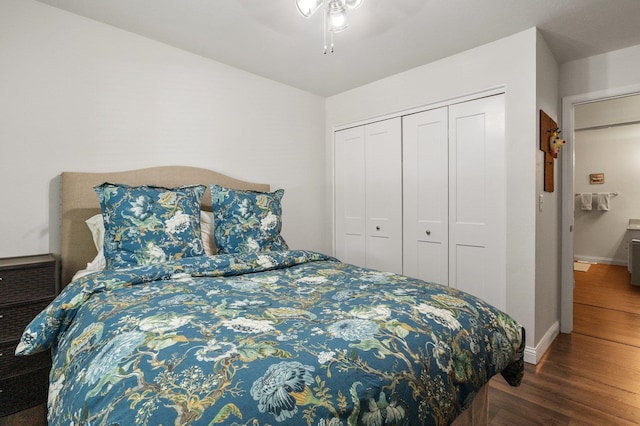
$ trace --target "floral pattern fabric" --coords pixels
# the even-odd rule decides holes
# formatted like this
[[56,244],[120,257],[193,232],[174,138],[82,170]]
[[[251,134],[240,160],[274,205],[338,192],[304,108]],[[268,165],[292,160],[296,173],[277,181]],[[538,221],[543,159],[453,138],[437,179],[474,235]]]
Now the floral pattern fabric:
[[287,243],[280,234],[282,225],[282,216],[281,200],[284,194],[282,189],[269,193],[233,189],[211,184],[212,204],[215,222],[214,231],[214,241],[220,253],[247,253],[261,251],[275,251],[288,249]]
[[200,224],[200,201],[206,189],[204,185],[185,186],[176,188],[168,188],[153,186],[131,186],[119,184],[104,183],[93,187],[100,201],[105,231],[104,238],[104,252],[107,269],[120,268],[162,262],[180,258],[204,255]]
[[23,355],[53,348],[53,365],[50,377],[48,417],[50,425],[216,425],[366,425],[447,425],[468,406],[478,390],[493,376],[501,372],[510,385],[519,385],[523,374],[523,329],[515,320],[479,299],[459,291],[394,274],[355,267],[317,253],[302,251],[285,251],[187,258],[165,263],[91,274],[69,284],[52,304],[34,319],[24,332],[16,353]]

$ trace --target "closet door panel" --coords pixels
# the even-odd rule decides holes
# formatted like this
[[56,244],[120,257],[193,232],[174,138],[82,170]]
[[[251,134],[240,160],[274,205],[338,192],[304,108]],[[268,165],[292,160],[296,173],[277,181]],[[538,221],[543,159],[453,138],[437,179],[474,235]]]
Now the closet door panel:
[[430,282],[448,286],[448,253],[442,253],[447,244],[422,241],[418,241],[415,248],[417,261],[415,264],[415,273],[406,275],[424,280]]
[[366,266],[374,269],[391,272],[402,273],[402,171],[401,118],[396,118],[365,125],[365,177],[366,246]]
[[499,95],[453,105],[449,107],[449,263],[449,282],[451,286],[478,296],[502,309],[506,309],[506,229],[504,111],[504,95]]
[[490,271],[486,270],[493,268],[493,263],[491,259],[487,259],[488,251],[486,246],[474,246],[470,245],[456,244],[455,265],[456,268],[455,275],[457,282],[457,288],[469,293],[477,296],[489,294],[495,290],[493,281],[487,281],[490,277]]
[[344,262],[366,267],[365,244],[366,246],[365,229],[365,135],[363,126],[335,132],[335,221],[336,257]]
[[440,284],[448,285],[448,143],[447,107],[443,107],[403,117],[403,235],[403,274]]

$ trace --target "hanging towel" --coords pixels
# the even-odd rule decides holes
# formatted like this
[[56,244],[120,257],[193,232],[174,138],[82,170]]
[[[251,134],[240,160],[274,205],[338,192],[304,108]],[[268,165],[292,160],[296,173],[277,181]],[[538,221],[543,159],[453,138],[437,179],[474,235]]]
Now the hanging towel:
[[598,193],[596,196],[597,210],[602,211],[609,211],[610,193]]
[[581,210],[583,210],[587,211],[592,210],[592,193],[581,193],[580,196],[580,200]]

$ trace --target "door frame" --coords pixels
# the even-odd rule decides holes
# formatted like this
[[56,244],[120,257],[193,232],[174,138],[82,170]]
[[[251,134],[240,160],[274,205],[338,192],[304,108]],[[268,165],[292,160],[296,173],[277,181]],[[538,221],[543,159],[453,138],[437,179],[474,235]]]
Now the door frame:
[[573,272],[574,250],[574,242],[573,235],[575,198],[574,194],[575,136],[575,125],[574,114],[576,105],[599,101],[636,94],[640,94],[640,84],[569,96],[562,99],[562,121],[563,135],[567,143],[562,151],[562,186],[561,245],[560,328],[561,333],[571,333],[573,329],[573,290],[575,285]]

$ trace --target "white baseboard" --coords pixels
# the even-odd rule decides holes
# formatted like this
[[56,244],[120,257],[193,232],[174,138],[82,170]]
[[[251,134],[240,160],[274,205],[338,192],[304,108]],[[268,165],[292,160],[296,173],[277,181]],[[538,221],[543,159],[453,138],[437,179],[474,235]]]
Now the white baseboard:
[[627,266],[627,259],[619,259],[600,257],[591,256],[575,254],[574,257],[575,260],[580,261],[591,263],[597,263],[615,265],[623,266]]
[[548,349],[553,341],[559,334],[559,323],[557,320],[548,330],[538,344],[534,347],[526,346],[524,352],[524,361],[527,363],[536,365],[540,360],[544,354]]

